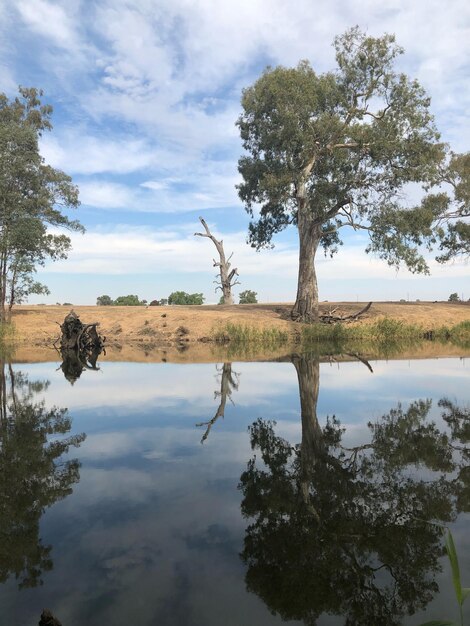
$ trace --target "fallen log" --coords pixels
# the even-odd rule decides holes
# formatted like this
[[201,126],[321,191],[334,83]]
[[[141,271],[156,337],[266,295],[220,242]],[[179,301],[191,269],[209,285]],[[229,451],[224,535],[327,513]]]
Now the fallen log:
[[358,318],[369,310],[373,302],[369,302],[367,305],[357,312],[347,315],[334,315],[334,312],[338,309],[336,308],[325,314],[320,315],[319,318],[322,323],[333,324],[333,323],[346,322],[357,320]]

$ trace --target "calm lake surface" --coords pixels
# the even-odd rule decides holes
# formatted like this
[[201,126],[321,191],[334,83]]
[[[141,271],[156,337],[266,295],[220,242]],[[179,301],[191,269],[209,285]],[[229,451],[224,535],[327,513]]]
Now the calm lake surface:
[[283,362],[240,362],[212,364],[129,363],[99,361],[100,371],[85,371],[73,385],[65,378],[58,362],[4,365],[1,388],[0,513],[0,622],[12,626],[34,626],[45,606],[66,626],[253,625],[301,623],[323,626],[364,625],[417,625],[432,619],[459,618],[440,525],[451,527],[459,556],[463,586],[470,586],[470,360],[461,358],[324,362],[308,354]]

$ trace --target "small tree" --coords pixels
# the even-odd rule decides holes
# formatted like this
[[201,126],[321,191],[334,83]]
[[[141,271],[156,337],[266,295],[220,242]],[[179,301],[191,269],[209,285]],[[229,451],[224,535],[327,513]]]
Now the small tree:
[[197,293],[189,294],[180,290],[175,292],[171,293],[168,299],[168,305],[202,305],[204,301],[204,297],[202,293]]
[[257,299],[257,292],[255,292],[251,290],[245,290],[239,294],[239,304],[255,304],[258,302]]
[[45,293],[47,289],[33,278],[37,266],[44,265],[47,259],[55,260],[65,258],[70,248],[70,238],[62,234],[51,234],[48,230],[49,226],[79,231],[85,230],[78,222],[71,220],[61,212],[61,207],[74,208],[78,206],[78,189],[66,174],[45,164],[39,152],[39,138],[44,131],[53,128],[50,121],[52,107],[41,103],[42,92],[33,88],[20,88],[18,97],[10,102],[5,94],[0,94],[0,294],[0,322],[8,319],[11,308],[15,302],[23,301],[31,293]]
[[220,304],[233,304],[232,287],[236,284],[241,284],[237,281],[238,273],[237,268],[230,269],[231,265],[230,260],[233,255],[233,252],[226,260],[223,244],[223,240],[217,240],[210,231],[207,224],[203,218],[199,216],[199,219],[205,230],[205,233],[195,233],[195,236],[206,237],[210,239],[214,244],[218,252],[220,260],[218,262],[213,258],[213,266],[219,268],[218,279],[213,282],[217,283],[216,292],[219,288],[222,292],[223,302]]
[[114,304],[114,302],[109,295],[105,295],[98,297],[96,302],[97,306],[110,306]]
[[126,296],[119,296],[113,303],[117,306],[142,306],[143,302],[140,301],[138,296],[136,295],[128,295]]
[[459,297],[457,292],[451,293],[448,299],[449,302],[459,302],[461,301]]

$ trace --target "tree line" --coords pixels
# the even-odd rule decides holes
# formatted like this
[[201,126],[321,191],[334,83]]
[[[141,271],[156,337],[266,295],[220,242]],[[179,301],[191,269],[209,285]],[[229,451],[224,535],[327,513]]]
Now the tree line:
[[[141,301],[137,295],[120,296],[114,300],[108,295],[103,295],[98,297],[96,303],[99,306],[154,306],[175,305],[202,305],[205,299],[202,293],[196,293],[190,294],[183,291],[174,291],[167,298],[155,299],[149,302],[143,298]],[[257,293],[251,290],[245,290],[239,294],[239,304],[250,304],[257,303]],[[219,304],[225,304],[224,299],[222,295]]]
[[[251,218],[248,240],[254,248],[272,247],[273,236],[291,225],[297,229],[299,238],[299,259],[296,301],[292,311],[293,320],[317,321],[319,301],[315,261],[319,249],[332,256],[342,244],[341,233],[347,230],[368,234],[366,253],[374,254],[393,267],[404,266],[413,273],[430,273],[423,250],[432,251],[439,264],[470,253],[470,153],[456,154],[441,139],[430,108],[430,98],[418,81],[396,70],[396,62],[404,50],[396,44],[394,36],[370,37],[356,27],[335,38],[336,68],[319,75],[305,59],[293,68],[267,68],[253,85],[242,91],[242,112],[237,122],[245,154],[237,162],[242,181],[238,188],[239,196]],[[40,154],[38,142],[42,133],[51,130],[52,106],[43,103],[41,90],[20,87],[18,96],[11,100],[0,93],[0,322],[8,321],[12,306],[25,300],[31,293],[48,293],[48,288],[35,279],[36,270],[48,260],[65,259],[70,249],[70,239],[63,231],[84,231],[83,226],[63,212],[79,206],[78,189],[67,174],[46,164]],[[214,262],[224,303],[232,303],[231,287],[237,283],[238,268],[232,268],[220,241],[213,236],[204,220],[200,218],[205,232],[194,234],[212,239],[220,258]],[[421,185],[423,198],[416,206],[408,206],[403,199],[409,183]]]

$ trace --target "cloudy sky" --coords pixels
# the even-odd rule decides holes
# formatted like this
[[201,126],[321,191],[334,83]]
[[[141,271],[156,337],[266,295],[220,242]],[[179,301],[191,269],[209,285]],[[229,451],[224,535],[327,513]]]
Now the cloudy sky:
[[[73,250],[68,260],[46,266],[39,276],[51,288],[51,296],[30,301],[94,303],[97,296],[135,294],[147,299],[166,297],[173,290],[204,293],[207,302],[215,302],[212,243],[194,236],[200,214],[222,238],[240,272],[241,289],[255,289],[261,301],[293,301],[296,292],[297,242],[295,230],[276,237],[274,250],[255,252],[245,243],[249,219],[236,195],[237,162],[242,150],[235,122],[240,112],[240,90],[254,82],[266,65],[294,65],[305,57],[319,73],[334,68],[333,37],[356,24],[373,35],[393,32],[407,53],[400,59],[400,69],[419,79],[432,98],[432,108],[444,140],[456,151],[469,151],[468,112],[470,108],[469,54],[470,40],[470,9],[467,1],[403,0],[165,0],[0,0],[0,90],[13,97],[19,85],[41,87],[54,109],[54,130],[43,138],[41,149],[47,162],[68,172],[80,188],[81,206],[76,215],[87,229],[86,235],[73,235]],[[459,262],[445,267],[432,265],[432,277],[414,277],[403,270],[398,273],[363,253],[365,239],[351,236],[334,260],[319,258],[320,299],[446,299],[453,290],[470,299],[470,266]]]

